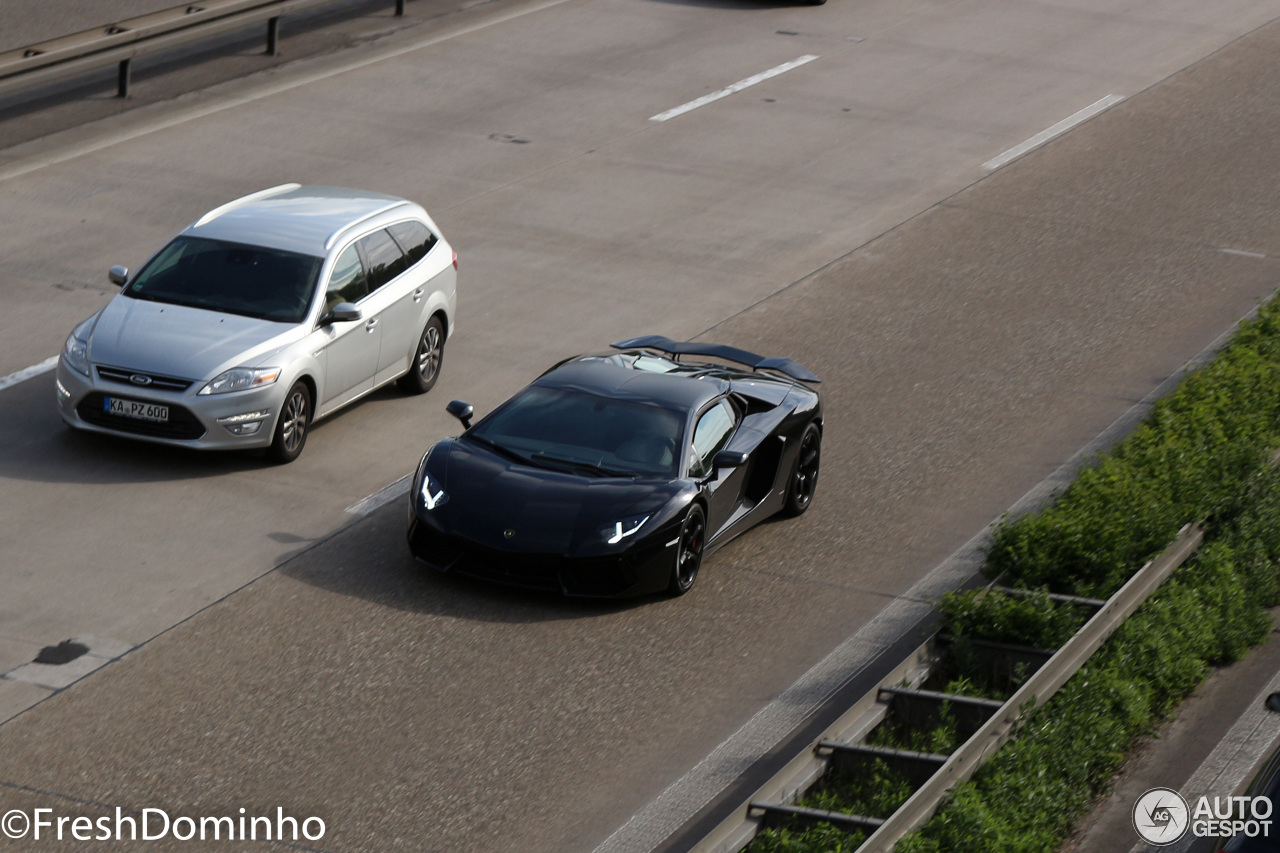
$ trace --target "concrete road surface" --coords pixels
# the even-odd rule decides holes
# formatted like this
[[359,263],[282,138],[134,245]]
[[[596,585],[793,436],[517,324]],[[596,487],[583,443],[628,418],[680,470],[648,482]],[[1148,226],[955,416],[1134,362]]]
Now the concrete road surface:
[[[780,695],[804,710],[822,698],[787,691],[813,664],[930,583],[932,569],[1276,289],[1280,220],[1275,215],[1278,3],[1176,4],[840,3],[811,7],[568,0],[476,6],[438,25],[154,104],[0,151],[0,291],[7,301],[0,376],[15,376],[55,355],[70,327],[107,300],[106,266],[139,263],[175,230],[224,200],[286,180],[362,186],[424,201],[460,253],[460,324],[437,388],[423,399],[385,391],[315,429],[299,462],[275,468],[252,456],[199,455],[67,433],[53,410],[50,375],[0,383],[0,554],[0,710],[0,811],[93,817],[277,815],[322,818],[326,832],[304,850],[532,850],[648,849],[703,805],[695,797],[628,823]],[[823,377],[828,410],[823,476],[816,505],[802,520],[766,524],[714,556],[686,598],[596,605],[496,590],[425,573],[406,555],[402,503],[363,502],[405,476],[431,440],[455,430],[442,404],[462,396],[484,412],[560,357],[644,332],[710,339],[800,360]],[[96,670],[64,689],[26,666],[40,648],[70,637],[92,638]],[[982,165],[1110,94],[1119,102],[1040,148],[993,171]],[[653,118],[722,91],[726,95],[663,121]],[[849,674],[884,648],[871,644]],[[745,768],[755,753],[724,757]]]

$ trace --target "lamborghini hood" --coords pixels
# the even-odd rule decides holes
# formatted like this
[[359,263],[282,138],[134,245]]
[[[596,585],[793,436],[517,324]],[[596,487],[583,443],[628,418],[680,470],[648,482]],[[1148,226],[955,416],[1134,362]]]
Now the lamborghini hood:
[[680,485],[664,479],[599,476],[517,462],[470,440],[446,440],[431,451],[426,470],[449,497],[447,502],[431,512],[434,521],[447,531],[493,548],[531,553],[572,555],[587,541],[603,540],[602,532],[621,521],[640,515],[658,516],[681,493]]

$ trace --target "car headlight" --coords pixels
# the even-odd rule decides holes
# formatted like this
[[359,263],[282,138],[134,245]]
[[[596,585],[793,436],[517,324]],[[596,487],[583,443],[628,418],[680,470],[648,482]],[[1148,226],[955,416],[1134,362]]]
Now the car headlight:
[[649,519],[649,514],[632,516],[618,521],[611,525],[602,528],[601,533],[608,544],[618,544],[637,533]]
[[448,502],[448,495],[429,473],[425,473],[419,493],[424,507],[428,512]]
[[250,389],[271,384],[277,381],[281,373],[280,368],[245,368],[241,367],[228,370],[218,376],[205,385],[198,393],[202,395],[209,395],[226,393]]
[[89,364],[87,354],[87,341],[82,340],[73,333],[66,340],[62,354],[64,360],[68,366],[85,375],[89,375]]

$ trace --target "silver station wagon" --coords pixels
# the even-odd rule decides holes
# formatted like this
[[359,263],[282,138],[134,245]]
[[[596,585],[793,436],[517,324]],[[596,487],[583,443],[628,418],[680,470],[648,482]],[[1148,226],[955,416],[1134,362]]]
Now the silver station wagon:
[[155,254],[130,279],[127,268],[113,266],[109,277],[123,288],[103,309],[77,326],[67,340],[57,366],[56,396],[61,416],[72,427],[155,442],[202,449],[265,448],[273,461],[290,462],[302,452],[310,424],[394,380],[408,393],[426,393],[435,383],[442,363],[444,343],[454,330],[457,256],[423,208],[401,198],[366,191],[288,184],[246,196],[207,213]]

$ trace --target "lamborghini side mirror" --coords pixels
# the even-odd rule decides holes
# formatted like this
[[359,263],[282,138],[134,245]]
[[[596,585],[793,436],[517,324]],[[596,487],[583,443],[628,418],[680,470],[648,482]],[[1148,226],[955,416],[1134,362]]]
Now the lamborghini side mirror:
[[446,411],[450,414],[459,419],[465,428],[469,429],[473,415],[473,409],[472,405],[460,400],[452,400],[446,407]]

